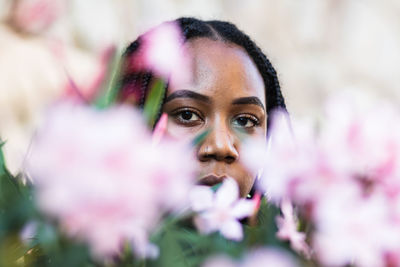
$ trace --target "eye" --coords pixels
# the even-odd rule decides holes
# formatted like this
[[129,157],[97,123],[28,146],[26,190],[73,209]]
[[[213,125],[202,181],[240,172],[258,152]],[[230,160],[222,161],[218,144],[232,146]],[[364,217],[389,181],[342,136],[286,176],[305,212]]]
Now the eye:
[[251,115],[246,114],[244,115],[240,115],[234,118],[233,122],[232,123],[234,127],[246,128],[248,129],[259,125],[259,121],[256,117]]
[[189,126],[196,125],[202,122],[201,116],[196,112],[191,110],[185,109],[183,110],[179,110],[173,113],[172,116],[178,124],[181,124]]

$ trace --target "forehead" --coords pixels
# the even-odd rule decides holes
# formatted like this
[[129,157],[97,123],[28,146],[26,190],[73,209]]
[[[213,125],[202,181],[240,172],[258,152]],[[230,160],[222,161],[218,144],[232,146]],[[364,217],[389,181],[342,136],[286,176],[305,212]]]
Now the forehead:
[[262,101],[265,107],[265,87],[261,76],[256,66],[245,50],[241,47],[235,44],[228,43],[221,41],[212,40],[205,38],[198,38],[184,44],[192,58],[193,79],[187,89],[213,97],[219,95],[235,97],[256,96]]

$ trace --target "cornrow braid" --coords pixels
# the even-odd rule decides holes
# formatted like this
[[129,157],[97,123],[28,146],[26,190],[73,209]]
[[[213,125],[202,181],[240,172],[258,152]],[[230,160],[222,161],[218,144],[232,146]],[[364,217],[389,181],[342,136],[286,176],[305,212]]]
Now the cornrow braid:
[[[143,109],[146,98],[149,90],[153,75],[150,70],[145,72],[139,71],[132,67],[131,57],[136,53],[138,53],[140,47],[141,39],[140,37],[135,41],[128,46],[123,54],[122,70],[122,74],[119,82],[120,86],[119,99],[121,101],[125,101],[131,97],[134,98],[129,100],[141,109]],[[158,112],[156,116],[156,121],[158,121],[161,116],[162,105],[158,108]],[[165,92],[162,101],[166,98],[168,83],[165,87]]]
[[[255,64],[262,77],[265,87],[266,105],[267,113],[276,108],[286,110],[285,102],[281,90],[276,71],[267,57],[249,36],[242,32],[233,24],[228,22],[213,20],[209,21],[205,21],[190,17],[182,17],[175,21],[180,26],[185,42],[198,38],[207,38],[235,44],[243,48],[248,54]],[[136,72],[134,68],[131,68],[129,59],[139,51],[141,40],[140,36],[136,41],[132,42],[127,48],[123,56],[125,61],[123,65],[120,82],[121,94],[121,102],[130,94],[134,95],[136,99],[135,102],[139,107],[143,108],[144,102],[151,82],[152,76],[151,72],[145,73]],[[160,106],[157,119],[161,116],[162,105]],[[270,116],[268,116],[267,126],[270,124]],[[167,94],[168,85],[165,91]]]

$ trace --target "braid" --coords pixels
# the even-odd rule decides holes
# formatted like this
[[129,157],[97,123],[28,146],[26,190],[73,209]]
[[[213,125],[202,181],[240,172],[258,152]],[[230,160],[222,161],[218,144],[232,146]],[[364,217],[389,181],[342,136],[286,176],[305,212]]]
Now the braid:
[[[185,42],[198,38],[208,38],[214,40],[219,40],[230,43],[233,43],[243,48],[248,54],[254,62],[262,77],[265,87],[266,104],[267,114],[275,108],[279,108],[286,110],[285,102],[281,90],[276,71],[266,56],[250,37],[238,29],[234,24],[227,22],[214,20],[208,21],[203,21],[195,18],[187,17],[183,17],[176,20],[182,31]],[[120,84],[121,92],[121,98],[127,97],[125,95],[133,94],[137,96],[137,103],[139,107],[143,108],[147,93],[153,76],[150,72],[146,73],[136,73],[134,68],[130,66],[130,58],[137,53],[138,53],[141,41],[141,36],[136,41],[132,42],[127,48],[123,56],[124,60]],[[158,111],[157,121],[161,115],[162,105]],[[168,84],[165,91],[164,100],[167,94]],[[270,122],[270,116],[268,116],[267,126]],[[124,92],[125,87],[131,88]]]
[[138,49],[140,45],[141,41],[140,36],[139,38],[130,44],[126,49],[123,55],[123,58],[125,58],[130,55],[131,55],[138,50]]
[[208,25],[201,21],[194,18],[190,18],[185,17],[177,19],[177,21],[182,31],[185,41],[196,38],[204,37],[208,38],[215,39],[213,33]]

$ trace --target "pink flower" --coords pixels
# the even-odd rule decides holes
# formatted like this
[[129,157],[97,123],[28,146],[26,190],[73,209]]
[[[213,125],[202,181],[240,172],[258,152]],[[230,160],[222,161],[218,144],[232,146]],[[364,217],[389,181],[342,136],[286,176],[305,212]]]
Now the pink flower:
[[179,26],[174,22],[166,22],[144,34],[141,38],[141,45],[137,54],[132,58],[128,68],[135,70],[154,71],[156,75],[168,80],[172,89],[179,87],[182,84],[191,80],[190,60],[188,54],[184,48],[183,43],[183,37]]
[[201,233],[208,234],[212,232],[218,231],[225,237],[232,240],[239,241],[243,238],[242,226],[238,220],[249,216],[253,214],[255,207],[255,203],[251,200],[239,199],[239,191],[237,183],[231,178],[229,178],[224,180],[220,188],[214,193],[211,188],[204,186],[198,186],[192,190],[190,197],[193,211],[198,213],[195,218],[195,225]]
[[239,267],[262,267],[266,266],[283,267],[293,267],[300,266],[292,256],[286,252],[282,250],[275,248],[269,247],[265,247],[267,248],[262,248],[252,251],[248,254],[243,262]]
[[297,181],[306,179],[312,175],[315,176],[315,163],[317,156],[314,146],[312,129],[308,122],[304,122],[296,124],[291,123],[287,113],[279,111],[275,111],[272,115],[272,122],[269,139],[267,144],[262,140],[257,140],[245,143],[244,156],[245,163],[253,172],[258,169],[263,171],[257,171],[262,174],[257,184],[261,192],[265,192],[268,199],[278,204],[283,198],[292,199],[297,191],[293,192],[292,187],[297,184]]
[[66,0],[16,0],[14,6],[12,17],[12,21],[17,28],[25,32],[36,34],[41,32],[49,27],[65,12],[66,8]]
[[[324,119],[317,124],[309,120],[292,121],[292,132],[284,120],[275,120],[270,131],[271,137],[267,155],[262,166],[264,171],[259,184],[271,199],[277,203],[283,199],[289,199],[298,207],[305,218],[311,220],[314,229],[310,238],[316,258],[324,265],[337,266],[352,264],[359,266],[384,266],[389,258],[394,259],[399,252],[400,226],[400,112],[398,108],[386,102],[380,102],[361,94],[341,94],[333,97],[327,105]],[[293,221],[285,222],[284,217],[277,220],[281,227],[278,235],[288,237],[293,236],[299,241],[302,237],[292,233],[294,229]]]
[[209,258],[203,263],[202,267],[237,267],[240,265],[237,263],[232,259],[227,256],[223,255],[216,255],[218,256],[213,256]]
[[73,79],[67,74],[68,81],[61,96],[61,99],[67,98],[70,101],[75,100],[75,101],[83,104],[88,103],[94,103],[96,99],[102,94],[106,94],[107,93],[100,90],[105,90],[105,84],[107,76],[107,72],[110,65],[116,52],[115,46],[111,46],[106,48],[99,53],[96,69],[96,72],[91,77],[86,79],[84,84],[77,85]]
[[375,99],[365,94],[357,93],[351,94],[340,94],[332,98],[328,103],[326,109],[326,117],[328,122],[321,132],[320,143],[322,149],[330,152],[327,156],[333,169],[340,175],[352,174],[352,178],[356,177],[362,182],[373,185],[370,189],[382,189],[389,195],[393,196],[400,193],[400,180],[396,178],[400,176],[400,124],[400,111],[396,106],[386,102]]
[[251,251],[240,261],[236,262],[226,256],[221,255],[212,257],[206,260],[203,267],[218,267],[222,266],[227,267],[262,267],[266,266],[281,267],[293,267],[300,266],[295,259],[291,255],[284,251],[276,248],[268,247],[264,247],[266,248],[261,248]]
[[278,228],[277,237],[282,240],[286,240],[290,242],[292,249],[304,255],[309,259],[310,254],[310,250],[305,240],[306,234],[298,231],[298,221],[294,213],[292,204],[287,200],[282,200],[281,206],[282,216],[277,216],[276,219]]
[[241,148],[240,155],[241,155],[240,159],[242,162],[252,174],[254,176],[258,177],[262,174],[266,158],[269,156],[268,152],[267,141],[265,137],[263,138],[250,138],[244,139]]
[[318,128],[309,120],[292,120],[292,132],[283,119],[275,119],[271,129],[268,152],[263,164],[264,174],[260,184],[262,188],[272,200],[279,202],[281,198],[288,197],[302,203],[311,202],[319,198],[330,185],[339,182],[355,182],[366,185],[372,185],[367,189],[378,190],[383,190],[392,197],[400,192],[400,181],[394,178],[400,176],[400,130],[387,131],[393,125],[397,125],[400,120],[400,112],[386,103],[382,103],[377,107],[371,104],[363,102],[351,95],[345,94],[334,98],[328,103],[325,120],[319,123]]
[[316,230],[313,236],[313,244],[317,257],[323,264],[333,266],[342,266],[348,264],[353,264],[357,266],[385,266],[385,254],[398,248],[398,240],[400,240],[400,228],[390,220],[391,214],[388,204],[383,195],[377,194],[367,198],[363,197],[361,191],[357,186],[345,185],[336,185],[327,190],[324,198],[320,199],[314,210],[314,220]]
[[156,147],[152,145],[151,137],[140,117],[132,108],[125,106],[114,107],[107,110],[97,110],[90,107],[61,102],[51,108],[43,126],[38,131],[27,159],[27,171],[31,176],[36,187],[38,205],[45,213],[58,219],[66,233],[89,243],[94,254],[99,257],[107,257],[119,252],[124,242],[131,242],[136,254],[141,257],[155,256],[155,248],[148,242],[148,235],[165,212],[180,208],[181,203],[186,203],[187,192],[193,183],[192,163],[187,151],[167,141],[161,143]]

